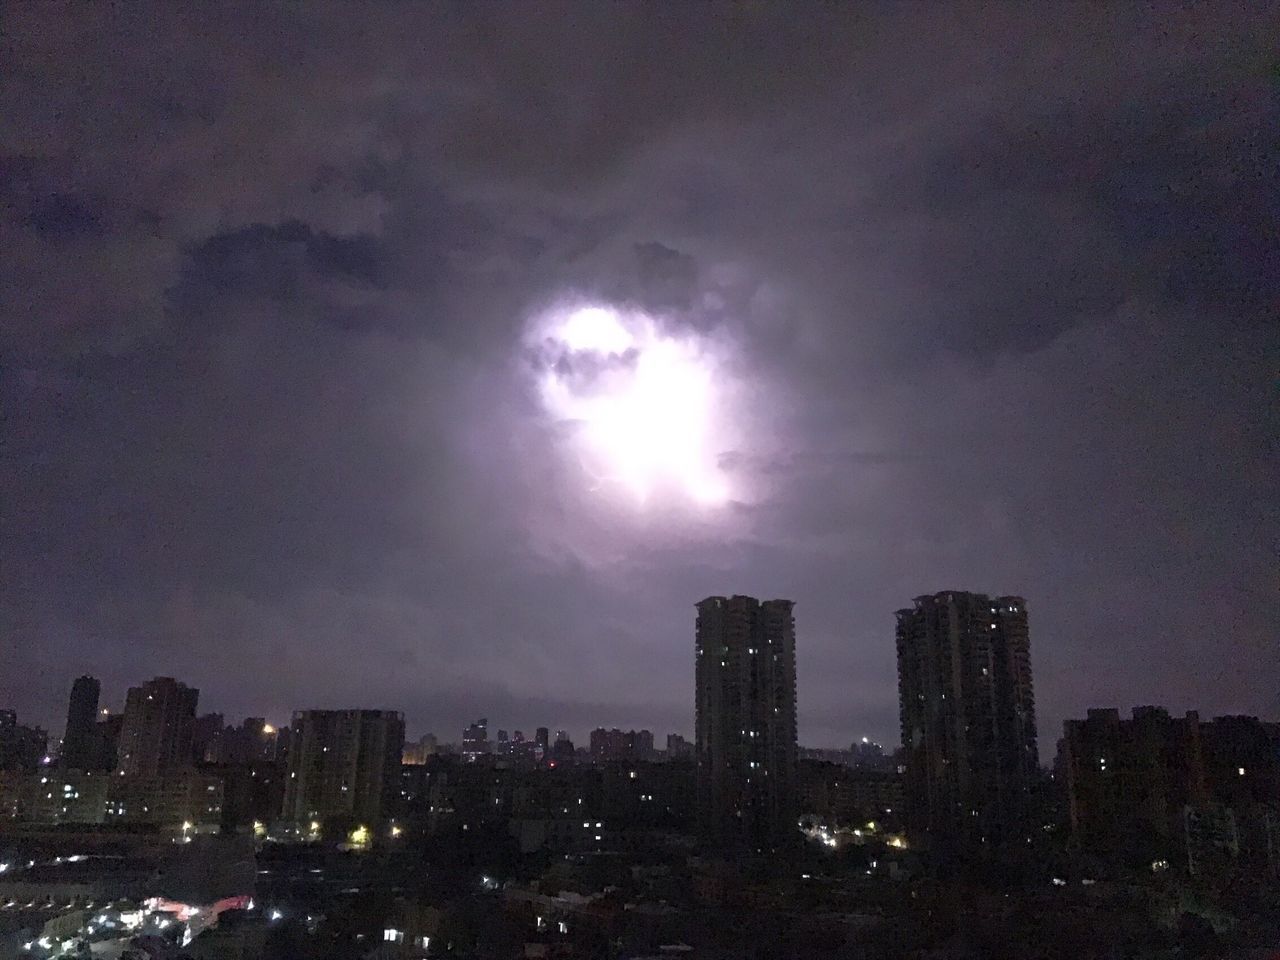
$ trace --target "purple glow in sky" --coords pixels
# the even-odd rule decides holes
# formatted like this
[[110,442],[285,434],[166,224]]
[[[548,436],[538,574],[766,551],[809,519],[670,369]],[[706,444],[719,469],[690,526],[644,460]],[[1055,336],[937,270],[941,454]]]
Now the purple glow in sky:
[[113,709],[128,686],[160,673],[200,688],[202,709],[281,722],[296,708],[404,709],[410,730],[452,738],[480,715],[505,729],[622,727],[693,733],[693,603],[710,594],[743,593],[796,601],[799,737],[813,746],[899,739],[893,612],[921,594],[958,588],[1027,598],[1042,752],[1087,707],[1143,704],[1280,717],[1280,594],[1274,589],[1280,496],[1275,372],[1280,366],[1275,18],[1267,4],[387,4],[119,4],[7,3],[0,15],[0,706],[59,730],[73,677],[96,674]]

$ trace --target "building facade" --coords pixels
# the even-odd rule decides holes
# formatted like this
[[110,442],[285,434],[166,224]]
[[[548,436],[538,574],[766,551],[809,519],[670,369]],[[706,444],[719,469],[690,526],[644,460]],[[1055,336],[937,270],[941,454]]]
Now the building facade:
[[12,710],[0,710],[0,771],[9,772],[32,772],[40,766],[44,758],[48,742],[47,732],[41,728],[28,726],[19,723],[16,712]]
[[939,848],[977,852],[1015,843],[1024,845],[1032,830],[1033,795],[1039,775],[1035,713],[1026,604],[1019,596],[996,597],[960,591],[947,591],[915,598],[913,607],[897,611],[896,639],[899,680],[901,734],[906,766],[904,791],[909,828],[918,835],[928,835]]
[[369,826],[375,826],[398,793],[401,757],[404,743],[404,720],[400,712],[375,710],[314,710],[294,713],[282,818],[299,824],[331,818],[348,818]]
[[1198,715],[1194,711],[1181,718],[1171,716],[1162,707],[1134,707],[1131,719],[1122,719],[1118,709],[1089,709],[1085,720],[1065,720],[1057,767],[1064,781],[1071,835],[1084,847],[1140,862],[1168,853],[1161,847],[1178,845],[1184,831],[1184,811],[1187,806],[1201,806],[1208,797]]
[[169,677],[157,677],[139,687],[129,688],[117,752],[117,771],[126,776],[153,776],[192,765],[193,735],[199,691]]
[[648,730],[628,730],[597,728],[590,733],[589,748],[593,758],[603,761],[626,761],[651,759],[654,747],[653,734]]
[[85,770],[94,768],[98,757],[96,728],[100,693],[100,683],[95,677],[85,675],[74,681],[69,699],[66,723],[60,756],[60,765],[66,769]]
[[695,655],[696,716],[696,785],[699,831],[704,842],[713,847],[764,851],[789,845],[796,836],[796,697],[794,604],[788,600],[759,601],[749,596],[709,597],[697,604]]

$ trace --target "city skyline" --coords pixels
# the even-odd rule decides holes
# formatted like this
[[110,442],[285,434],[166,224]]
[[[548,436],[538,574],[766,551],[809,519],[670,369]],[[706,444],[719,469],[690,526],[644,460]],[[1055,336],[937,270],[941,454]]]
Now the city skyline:
[[373,707],[405,711],[407,727],[451,738],[479,715],[505,725],[692,731],[691,604],[718,593],[790,597],[801,614],[799,740],[813,746],[898,740],[894,610],[913,595],[948,589],[1022,595],[1032,611],[1042,754],[1064,722],[1097,704],[1164,703],[1173,713],[1280,715],[1275,436],[1277,170],[1267,134],[1280,123],[1266,6],[905,5],[718,8],[583,4],[579,11],[438,5],[238,9],[142,3],[5,7],[0,280],[0,703],[52,731],[62,727],[70,678],[98,676],[114,710],[127,686],[154,675],[178,677],[224,714],[286,720],[295,709]]

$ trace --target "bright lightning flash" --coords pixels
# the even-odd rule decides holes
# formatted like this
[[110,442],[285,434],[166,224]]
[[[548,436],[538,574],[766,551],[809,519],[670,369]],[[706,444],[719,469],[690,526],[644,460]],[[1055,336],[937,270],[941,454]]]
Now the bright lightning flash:
[[662,490],[676,490],[701,505],[722,504],[730,494],[717,463],[713,417],[717,399],[712,361],[695,338],[677,338],[663,333],[649,316],[592,305],[546,316],[541,342],[547,352],[539,386],[544,404],[553,416],[578,425],[583,467],[600,482],[623,485],[643,505]]

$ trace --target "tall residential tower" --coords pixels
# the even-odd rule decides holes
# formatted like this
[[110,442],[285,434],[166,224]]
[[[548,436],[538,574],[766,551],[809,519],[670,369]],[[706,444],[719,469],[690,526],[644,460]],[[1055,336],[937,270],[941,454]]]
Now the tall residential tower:
[[128,691],[118,749],[118,770],[123,774],[138,776],[153,776],[173,769],[190,767],[192,759],[192,742],[199,691],[169,677],[158,677]]
[[95,765],[97,750],[97,715],[100,692],[100,683],[95,677],[85,675],[78,678],[74,683],[70,695],[66,722],[60,757],[61,767],[80,770],[92,769]]
[[697,604],[696,646],[696,750],[699,827],[703,840],[711,846],[765,851],[786,846],[796,833],[795,770],[797,748],[796,715],[795,631],[791,600],[759,601],[749,596],[710,597]]
[[914,831],[930,835],[935,843],[961,851],[988,850],[1006,843],[1025,843],[1030,823],[1031,798],[1039,769],[1026,605],[1020,597],[997,597],[959,591],[947,591],[915,598],[913,607],[897,611],[896,643],[899,674],[901,733],[906,760],[907,813]]

